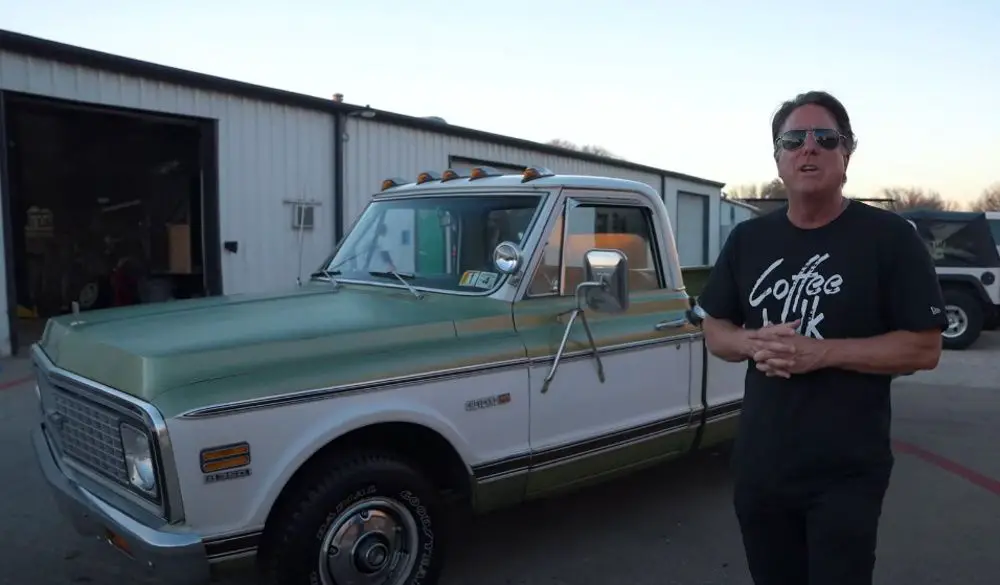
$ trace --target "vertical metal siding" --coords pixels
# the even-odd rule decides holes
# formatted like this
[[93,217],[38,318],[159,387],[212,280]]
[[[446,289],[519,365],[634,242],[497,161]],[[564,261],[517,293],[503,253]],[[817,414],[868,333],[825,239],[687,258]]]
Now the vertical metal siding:
[[720,200],[720,217],[719,238],[720,246],[723,245],[735,226],[739,223],[747,220],[757,215],[752,209],[744,205],[728,200]]
[[612,176],[646,183],[659,192],[661,188],[660,176],[592,162],[540,153],[514,147],[370,121],[351,118],[347,125],[349,139],[345,146],[345,218],[349,225],[360,213],[383,179],[397,176],[406,179],[415,179],[418,173],[425,170],[442,171],[447,168],[450,156],[464,157],[522,166],[538,165],[546,167],[557,173]]
[[293,285],[298,271],[298,237],[291,227],[291,208],[282,201],[302,197],[323,202],[315,211],[315,228],[304,235],[303,271],[311,271],[329,252],[333,244],[334,117],[321,112],[310,111],[43,60],[0,51],[0,89],[102,105],[217,120],[218,130],[220,233],[222,241],[239,241],[238,254],[222,252],[223,285],[225,293],[258,292]]

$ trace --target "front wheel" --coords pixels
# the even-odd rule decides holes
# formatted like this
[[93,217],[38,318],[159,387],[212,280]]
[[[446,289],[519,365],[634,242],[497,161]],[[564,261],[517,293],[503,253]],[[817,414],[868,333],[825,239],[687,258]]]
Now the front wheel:
[[273,585],[433,585],[437,582],[443,562],[446,527],[444,509],[437,491],[421,472],[404,461],[388,454],[367,453],[348,455],[325,466],[288,498],[266,530],[260,556],[262,583]]

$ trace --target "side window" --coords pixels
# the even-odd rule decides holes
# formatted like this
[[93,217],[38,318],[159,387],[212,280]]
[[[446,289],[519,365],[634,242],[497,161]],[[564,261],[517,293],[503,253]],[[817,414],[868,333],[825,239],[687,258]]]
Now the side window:
[[556,220],[547,240],[543,243],[542,256],[528,287],[527,296],[545,296],[559,294],[560,289],[559,284],[561,280],[561,254],[563,231],[563,217],[561,214]]
[[635,206],[596,204],[582,204],[569,206],[565,219],[565,247],[563,247],[563,217],[557,222],[543,251],[543,257],[531,281],[528,292],[529,296],[559,293],[565,296],[573,295],[576,285],[585,280],[584,256],[588,250],[595,248],[616,249],[621,251],[628,257],[630,291],[656,290],[662,288],[663,276],[660,272],[650,212],[645,207]]
[[1000,219],[989,219],[988,222],[990,226],[990,230],[994,240],[995,244],[1000,248]]

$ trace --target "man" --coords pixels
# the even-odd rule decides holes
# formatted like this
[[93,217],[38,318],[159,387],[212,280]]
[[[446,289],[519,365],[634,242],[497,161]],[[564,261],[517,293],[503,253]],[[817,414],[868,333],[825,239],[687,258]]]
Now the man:
[[941,350],[941,331],[947,325],[941,292],[930,256],[912,225],[895,213],[844,198],[842,189],[856,142],[845,106],[828,93],[813,91],[784,103],[771,120],[775,165],[789,195],[786,208],[738,224],[726,241],[699,301],[707,315],[704,326],[708,350],[726,361],[748,361],[743,418],[733,454],[734,500],[750,571],[756,585],[871,585],[879,519],[894,460],[890,444],[890,383],[893,375],[936,368]]

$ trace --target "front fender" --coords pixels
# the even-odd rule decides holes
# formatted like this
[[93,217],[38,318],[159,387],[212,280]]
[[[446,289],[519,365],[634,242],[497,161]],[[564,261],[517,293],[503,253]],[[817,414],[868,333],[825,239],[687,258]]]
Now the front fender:
[[341,409],[336,418],[303,430],[300,436],[286,448],[263,482],[270,488],[262,491],[250,507],[251,511],[244,520],[248,524],[263,524],[278,496],[294,474],[312,457],[323,448],[339,438],[359,429],[382,423],[409,423],[419,425],[438,433],[456,450],[462,460],[467,472],[471,475],[470,458],[470,446],[455,427],[439,412],[423,404],[403,398],[398,402],[386,404],[380,407],[367,402],[356,402]]
[[[168,421],[184,496],[185,514],[189,527],[201,534],[211,536],[242,533],[262,529],[273,504],[293,474],[314,454],[332,441],[352,431],[377,423],[398,422],[418,424],[438,433],[453,446],[471,473],[472,450],[469,443],[448,419],[447,415],[422,401],[421,393],[413,388],[356,395],[208,418],[179,418]],[[236,479],[207,484],[200,468],[199,452],[203,449],[242,441],[249,442],[251,450],[251,475]]]

